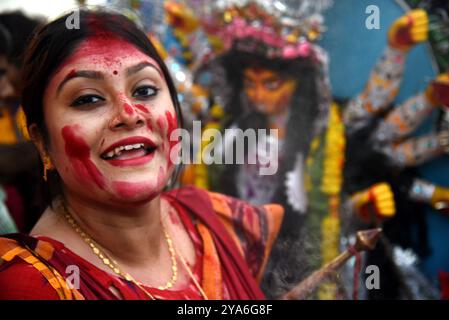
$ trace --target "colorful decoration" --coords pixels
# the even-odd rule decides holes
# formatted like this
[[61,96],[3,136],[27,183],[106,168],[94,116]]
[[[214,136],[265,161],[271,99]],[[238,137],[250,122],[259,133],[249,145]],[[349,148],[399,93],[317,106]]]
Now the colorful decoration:
[[446,0],[437,1],[421,0],[405,0],[412,8],[421,8],[426,10],[429,16],[429,40],[432,48],[440,71],[444,71],[449,69],[449,6]]

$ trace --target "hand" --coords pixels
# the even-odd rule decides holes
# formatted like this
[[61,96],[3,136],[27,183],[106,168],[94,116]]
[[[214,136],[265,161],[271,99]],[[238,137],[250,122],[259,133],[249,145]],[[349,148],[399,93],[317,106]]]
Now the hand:
[[441,106],[449,108],[449,73],[444,73],[437,76],[437,78],[430,82],[427,88],[425,93],[427,98],[431,104],[437,106]]
[[432,207],[438,210],[447,210],[449,207],[449,188],[439,187],[441,186],[435,186],[435,189],[432,195],[432,197],[430,203]]
[[393,217],[396,213],[394,195],[389,184],[387,183],[378,183],[365,190],[355,193],[351,198],[356,211],[361,218],[367,222],[370,222],[372,217],[372,213],[375,213],[375,217],[382,220]]
[[401,50],[406,51],[412,48],[415,44],[426,41],[428,38],[428,31],[429,25],[427,13],[421,9],[416,9],[409,12],[396,20],[390,27],[388,34],[388,42],[391,47]]

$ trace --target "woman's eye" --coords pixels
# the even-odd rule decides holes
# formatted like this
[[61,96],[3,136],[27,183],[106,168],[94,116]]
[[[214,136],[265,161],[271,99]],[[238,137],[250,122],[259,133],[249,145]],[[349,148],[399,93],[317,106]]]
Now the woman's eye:
[[79,97],[70,105],[73,106],[77,106],[90,105],[95,104],[101,101],[105,101],[105,99],[99,96],[95,95],[84,95]]
[[143,99],[152,97],[156,95],[158,93],[159,89],[153,86],[140,86],[142,87],[138,87],[133,93],[133,97],[138,98],[143,98]]

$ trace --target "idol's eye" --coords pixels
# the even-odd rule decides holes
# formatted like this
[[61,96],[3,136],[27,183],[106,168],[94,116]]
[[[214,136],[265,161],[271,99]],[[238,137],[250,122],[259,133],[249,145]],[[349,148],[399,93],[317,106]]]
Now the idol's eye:
[[143,100],[148,99],[152,97],[156,96],[160,89],[154,86],[146,85],[145,85],[137,88],[133,93],[133,97],[136,98]]
[[282,80],[278,79],[274,80],[271,80],[265,81],[264,85],[266,89],[271,90],[277,90],[282,84]]
[[79,106],[90,105],[96,104],[101,101],[105,101],[105,99],[97,95],[90,94],[86,94],[79,97],[70,105],[75,107]]

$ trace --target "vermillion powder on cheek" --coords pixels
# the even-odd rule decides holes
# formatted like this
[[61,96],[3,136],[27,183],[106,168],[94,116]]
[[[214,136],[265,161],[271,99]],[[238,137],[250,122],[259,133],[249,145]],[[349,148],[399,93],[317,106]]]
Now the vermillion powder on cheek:
[[90,148],[81,136],[77,132],[78,126],[64,126],[61,131],[65,144],[65,151],[74,171],[74,175],[79,179],[80,183],[88,185],[95,184],[101,189],[104,189],[106,185],[105,178],[90,158]]

